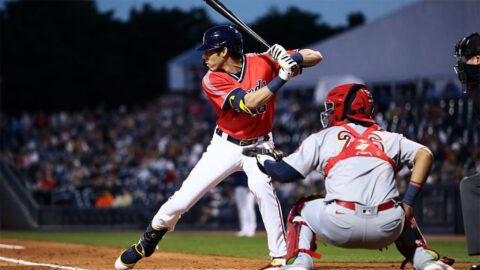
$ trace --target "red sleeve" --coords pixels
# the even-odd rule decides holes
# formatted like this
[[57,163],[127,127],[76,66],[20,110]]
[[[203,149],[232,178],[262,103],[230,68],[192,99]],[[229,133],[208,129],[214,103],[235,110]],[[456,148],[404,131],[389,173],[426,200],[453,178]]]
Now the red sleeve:
[[218,106],[222,108],[226,98],[231,91],[239,87],[238,83],[228,77],[229,75],[225,73],[219,72],[215,72],[209,71],[204,77],[202,81],[202,85],[206,94],[210,100],[214,103],[214,105]]

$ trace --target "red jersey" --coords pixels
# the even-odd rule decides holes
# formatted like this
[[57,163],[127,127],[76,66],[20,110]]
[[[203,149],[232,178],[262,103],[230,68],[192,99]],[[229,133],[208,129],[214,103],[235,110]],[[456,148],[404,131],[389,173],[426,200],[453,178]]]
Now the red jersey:
[[[236,138],[243,139],[255,138],[269,133],[272,129],[276,94],[265,104],[256,109],[257,116],[253,117],[247,114],[238,112],[231,108],[226,99],[230,92],[239,88],[247,92],[255,91],[265,86],[278,75],[279,65],[273,61],[267,53],[259,54],[252,53],[243,55],[243,65],[239,76],[221,71],[208,71],[202,81],[203,88],[207,96],[213,105],[218,117],[217,124],[220,129]],[[290,54],[297,51],[289,51]]]

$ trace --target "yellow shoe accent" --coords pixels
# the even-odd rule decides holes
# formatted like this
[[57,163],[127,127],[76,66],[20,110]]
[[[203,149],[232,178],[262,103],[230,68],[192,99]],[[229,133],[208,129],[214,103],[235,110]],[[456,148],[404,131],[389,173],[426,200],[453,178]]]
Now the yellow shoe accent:
[[272,259],[272,260],[270,264],[273,266],[281,266],[285,265],[286,261],[284,258],[276,258]]

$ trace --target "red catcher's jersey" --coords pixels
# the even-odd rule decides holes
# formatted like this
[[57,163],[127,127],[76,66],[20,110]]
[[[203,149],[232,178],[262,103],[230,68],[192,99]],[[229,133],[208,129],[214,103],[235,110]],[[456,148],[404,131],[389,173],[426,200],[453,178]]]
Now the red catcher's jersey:
[[[243,55],[243,64],[241,72],[239,76],[221,71],[208,71],[203,78],[202,83],[203,88],[207,96],[213,105],[218,117],[217,124],[220,129],[234,137],[241,139],[255,138],[270,133],[272,128],[274,113],[274,107],[276,95],[271,98],[267,103],[257,108],[255,118],[247,114],[238,112],[231,108],[226,99],[229,93],[235,89],[239,88],[247,92],[255,91],[265,86],[278,75],[279,65],[273,61],[267,53],[257,54],[252,54]],[[287,52],[290,53],[296,52],[296,50]]]

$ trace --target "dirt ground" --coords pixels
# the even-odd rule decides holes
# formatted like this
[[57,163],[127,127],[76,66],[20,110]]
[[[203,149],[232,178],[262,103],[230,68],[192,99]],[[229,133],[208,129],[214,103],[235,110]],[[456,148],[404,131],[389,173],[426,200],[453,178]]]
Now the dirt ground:
[[[37,241],[0,238],[0,244],[9,245],[17,245],[25,247],[24,249],[12,249],[0,248],[0,269],[55,269],[54,267],[41,266],[45,264],[63,266],[63,268],[57,267],[57,269],[113,269],[114,262],[118,255],[122,252],[122,248],[105,247]],[[136,265],[135,269],[259,269],[266,265],[269,261],[264,260],[205,255],[164,252],[157,252],[151,257],[142,260]],[[399,269],[401,263],[316,263],[316,269]],[[471,264],[459,264],[454,265],[455,269],[464,270],[470,270]],[[23,264],[17,262],[5,261],[6,258],[22,260]],[[25,265],[26,262],[37,263],[34,265]],[[410,266],[406,269],[412,269]]]

